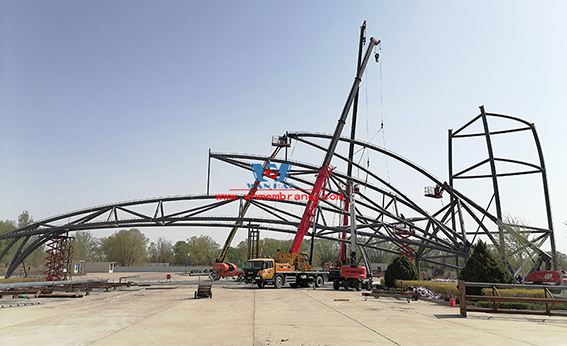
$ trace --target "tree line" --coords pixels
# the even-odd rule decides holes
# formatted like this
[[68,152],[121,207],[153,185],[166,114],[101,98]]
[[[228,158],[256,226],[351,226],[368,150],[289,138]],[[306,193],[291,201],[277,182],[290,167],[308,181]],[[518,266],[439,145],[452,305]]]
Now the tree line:
[[[121,266],[132,266],[147,263],[169,263],[173,265],[187,265],[189,257],[191,265],[208,266],[214,264],[221,252],[221,246],[211,237],[207,235],[194,236],[174,243],[163,237],[151,242],[138,228],[120,230],[107,237],[97,238],[89,231],[80,231],[73,233],[73,261],[112,261]],[[506,231],[505,240],[507,259],[517,268],[521,268],[522,274],[529,272],[530,259],[525,255],[530,236],[521,230],[525,222],[520,219],[510,218],[506,223],[520,226]],[[316,239],[313,248],[313,265],[320,268],[327,262],[337,261],[341,247],[337,241],[325,239]],[[277,251],[286,251],[290,248],[292,240],[265,238],[260,240],[260,257],[274,257]],[[390,263],[395,256],[397,245],[385,241],[381,246],[389,251],[366,248],[372,263]],[[0,221],[0,234],[18,229],[35,222],[28,211],[23,211],[18,217],[17,221],[8,220]],[[247,242],[243,241],[229,249],[225,262],[240,264],[247,260]],[[44,248],[40,247],[24,260],[24,265],[34,267],[43,266],[46,257]],[[19,244],[15,244],[0,261],[0,265],[8,266]],[[428,256],[440,255],[438,261],[455,264],[454,258],[446,257],[434,250],[426,250]],[[561,268],[567,268],[567,255],[558,251],[558,261]],[[422,263],[420,271],[431,271],[440,265]],[[310,253],[311,239],[305,239],[300,250]],[[7,246],[10,240],[0,240],[0,252]],[[499,250],[487,245],[488,249],[496,254]],[[34,242],[31,238],[27,243]]]

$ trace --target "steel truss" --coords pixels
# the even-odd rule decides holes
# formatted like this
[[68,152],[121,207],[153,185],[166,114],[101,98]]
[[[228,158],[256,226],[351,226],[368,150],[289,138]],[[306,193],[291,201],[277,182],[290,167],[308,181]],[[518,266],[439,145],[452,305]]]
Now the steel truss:
[[[329,192],[341,196],[349,178],[354,183],[364,187],[357,198],[356,211],[357,245],[396,254],[396,249],[387,245],[393,243],[413,247],[416,265],[426,262],[458,269],[469,254],[472,237],[482,235],[497,246],[500,242],[495,235],[502,220],[454,188],[451,183],[447,184],[413,162],[391,151],[369,143],[342,137],[340,143],[354,145],[357,151],[364,150],[384,155],[401,163],[433,185],[442,187],[450,195],[450,203],[433,210],[427,210],[401,190],[367,168],[337,152],[334,159],[349,163],[366,175],[365,179],[351,177],[335,168],[330,179]],[[0,239],[12,240],[0,254],[1,260],[12,248],[16,249],[5,276],[10,277],[25,258],[52,238],[74,231],[117,228],[166,227],[199,227],[232,228],[252,224],[259,230],[295,234],[307,201],[284,199],[275,201],[259,199],[245,200],[246,194],[231,194],[228,199],[218,199],[216,195],[174,196],[118,203],[84,209],[44,219],[22,228],[0,235]],[[262,163],[268,160],[273,163],[291,163],[292,167],[286,185],[293,184],[294,192],[309,195],[314,182],[310,179],[319,169],[318,165],[286,159],[282,158],[248,154],[226,153],[209,153],[210,157],[251,172],[251,163]],[[332,220],[340,220],[346,214],[340,202],[333,200],[322,200],[309,235],[314,238],[336,240],[349,243],[351,239],[338,239],[347,228]],[[286,133],[290,139],[325,152],[332,135],[306,132]],[[555,255],[554,248],[551,256],[540,248],[553,238],[552,229],[530,227],[530,232],[540,235],[530,244],[530,248],[548,263]],[[454,258],[454,263],[440,262],[447,258]]]
[[[490,179],[492,183],[492,195],[486,209],[491,209],[495,210],[498,221],[496,226],[497,230],[489,234],[491,242],[499,252],[500,260],[507,265],[510,271],[516,275],[520,268],[512,268],[507,259],[512,253],[507,253],[505,243],[505,232],[511,233],[516,242],[522,243],[529,255],[536,258],[533,269],[559,270],[557,260],[550,201],[546,171],[543,153],[537,132],[534,124],[519,118],[508,115],[485,112],[484,106],[480,106],[480,114],[455,131],[450,128],[448,132],[449,144],[448,151],[449,185],[454,186],[454,181],[468,179]],[[518,225],[506,224],[503,219],[503,210],[499,185],[501,179],[508,177],[533,174],[540,175],[542,183],[542,193],[544,200],[545,214],[547,222],[547,228],[541,228],[524,225]],[[533,163],[528,161],[495,156],[493,142],[493,137],[520,132],[529,132],[533,140],[533,144],[537,152],[538,162]],[[453,157],[454,159],[453,142],[457,139],[465,139],[479,137],[486,139],[485,140],[488,157],[458,172],[454,172]],[[511,128],[495,131],[490,130],[489,119],[500,119],[512,124]],[[505,163],[516,168],[505,171],[497,169],[497,163]],[[481,123],[483,131],[466,133],[476,123]],[[481,166],[489,166],[489,173],[475,173]],[[479,234],[478,230],[466,232],[475,239]],[[542,246],[549,248],[551,255],[542,250]]]

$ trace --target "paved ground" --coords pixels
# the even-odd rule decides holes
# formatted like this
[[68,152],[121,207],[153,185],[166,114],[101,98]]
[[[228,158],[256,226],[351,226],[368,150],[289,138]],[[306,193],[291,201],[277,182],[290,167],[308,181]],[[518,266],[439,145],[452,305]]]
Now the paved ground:
[[[366,299],[357,291],[335,291],[330,287],[314,289],[261,289],[238,283],[221,281],[214,284],[212,299],[193,299],[199,278],[173,275],[173,289],[148,289],[140,287],[108,292],[95,292],[91,295],[75,299],[1,299],[0,305],[31,303],[40,304],[0,309],[0,345],[178,345],[402,345],[567,345],[567,317],[553,317],[470,313],[468,318],[461,318],[458,309],[427,301],[408,302],[391,298]],[[164,273],[147,273],[131,280],[152,282],[152,287],[172,287],[157,281],[166,279]],[[113,274],[113,279],[126,274]]]

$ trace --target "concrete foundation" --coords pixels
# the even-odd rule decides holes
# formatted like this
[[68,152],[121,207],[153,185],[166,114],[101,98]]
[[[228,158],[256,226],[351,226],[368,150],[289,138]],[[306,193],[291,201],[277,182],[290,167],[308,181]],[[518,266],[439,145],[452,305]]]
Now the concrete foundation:
[[[409,302],[392,298],[365,299],[360,292],[342,290],[336,291],[328,284],[323,288],[283,289],[267,288],[263,289],[223,279],[213,284],[213,299],[193,299],[198,283],[211,283],[206,279],[173,274],[170,282],[165,282],[165,275],[158,273],[135,273],[140,276],[133,280],[152,285],[108,292],[95,291],[85,298],[38,300],[41,304],[0,308],[0,345],[167,345],[409,345],[567,345],[567,318],[473,313],[467,319],[460,317],[458,308],[427,301]],[[1,299],[0,305],[32,302],[25,299]],[[114,273],[103,277],[117,280],[122,274]]]

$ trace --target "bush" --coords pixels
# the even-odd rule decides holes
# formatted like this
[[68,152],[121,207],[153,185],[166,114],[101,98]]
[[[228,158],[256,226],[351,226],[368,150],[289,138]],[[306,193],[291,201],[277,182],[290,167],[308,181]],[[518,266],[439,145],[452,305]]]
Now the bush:
[[395,287],[396,283],[396,280],[418,280],[419,278],[417,271],[413,263],[405,256],[397,256],[388,267],[385,273],[384,280],[384,285],[387,287]]
[[[473,252],[470,258],[466,262],[459,275],[459,279],[470,282],[504,283],[514,283],[514,278],[492,255],[488,250],[485,244],[480,240],[473,248]],[[467,295],[482,295],[482,288],[474,287],[467,287]]]

